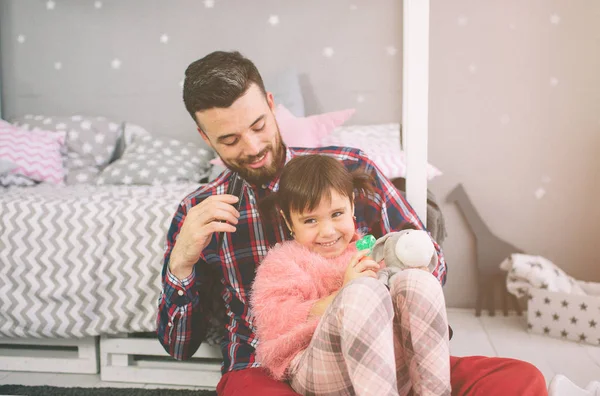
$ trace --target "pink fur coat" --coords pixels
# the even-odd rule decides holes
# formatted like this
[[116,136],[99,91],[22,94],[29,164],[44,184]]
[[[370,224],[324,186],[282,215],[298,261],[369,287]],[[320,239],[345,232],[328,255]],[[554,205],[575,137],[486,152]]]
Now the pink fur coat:
[[351,243],[343,254],[333,259],[327,259],[310,251],[293,240],[277,245],[270,251],[258,268],[252,291],[251,304],[258,340],[256,356],[261,365],[268,370],[273,377],[280,380],[285,378],[286,370],[294,357],[308,346],[320,318],[308,318],[310,310],[316,302],[341,288],[347,266],[356,250],[355,244]]

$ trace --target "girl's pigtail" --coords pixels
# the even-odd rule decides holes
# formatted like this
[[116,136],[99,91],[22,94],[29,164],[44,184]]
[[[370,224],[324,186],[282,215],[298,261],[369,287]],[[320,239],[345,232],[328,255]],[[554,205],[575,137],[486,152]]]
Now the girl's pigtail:
[[351,172],[353,185],[354,189],[358,191],[360,195],[364,197],[374,193],[375,189],[374,185],[375,183],[374,178],[369,174],[362,168]]

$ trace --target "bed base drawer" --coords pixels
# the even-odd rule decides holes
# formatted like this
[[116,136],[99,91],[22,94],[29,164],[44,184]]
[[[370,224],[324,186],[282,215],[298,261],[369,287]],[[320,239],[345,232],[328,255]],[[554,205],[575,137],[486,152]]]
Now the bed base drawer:
[[221,376],[221,368],[222,356],[219,348],[206,345],[202,345],[189,361],[178,361],[169,356],[164,350],[155,335],[145,335],[124,334],[117,336],[102,336],[100,342],[100,351],[101,359],[100,376],[102,381],[123,382],[146,383],[169,385],[196,386],[208,389],[215,389]]
[[0,371],[17,371],[62,373],[97,374],[99,370],[99,337],[87,337],[79,339],[38,339],[0,338]]

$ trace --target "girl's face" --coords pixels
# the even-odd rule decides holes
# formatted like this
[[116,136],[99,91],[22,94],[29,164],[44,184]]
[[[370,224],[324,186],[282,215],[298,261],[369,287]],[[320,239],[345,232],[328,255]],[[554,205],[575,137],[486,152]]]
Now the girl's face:
[[313,211],[301,213],[295,212],[290,212],[291,222],[288,226],[293,232],[296,241],[310,250],[327,258],[332,258],[338,256],[343,253],[348,246],[355,234],[355,225],[353,217],[354,208],[350,198],[341,195],[336,191],[332,189],[331,194],[331,202],[325,196]]

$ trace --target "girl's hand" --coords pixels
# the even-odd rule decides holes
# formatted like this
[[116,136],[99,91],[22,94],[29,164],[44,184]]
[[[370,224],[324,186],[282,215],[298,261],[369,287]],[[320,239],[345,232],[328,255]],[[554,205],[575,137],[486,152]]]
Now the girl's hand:
[[353,280],[362,277],[366,277],[377,278],[376,273],[380,268],[379,264],[367,257],[365,257],[369,252],[368,250],[364,250],[358,252],[352,256],[345,273],[344,278],[343,286],[344,286]]

